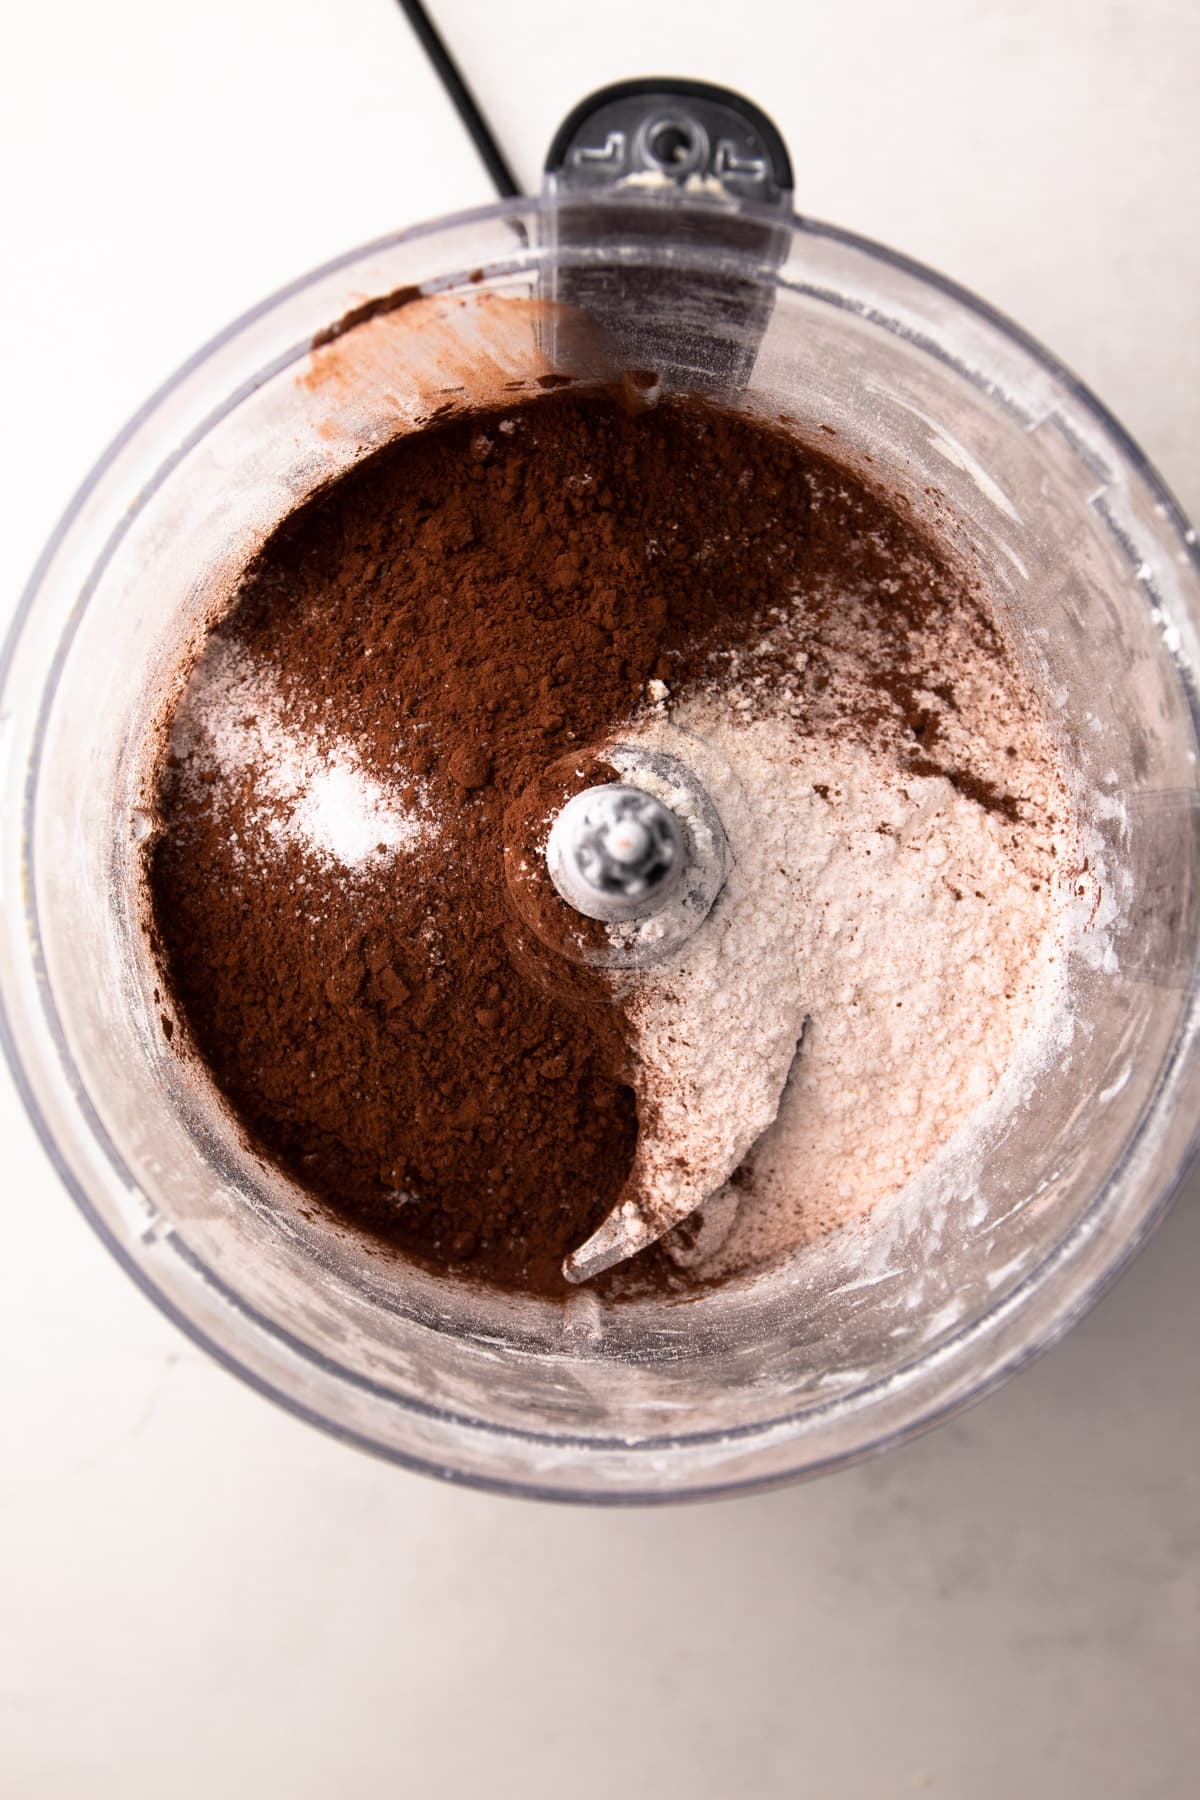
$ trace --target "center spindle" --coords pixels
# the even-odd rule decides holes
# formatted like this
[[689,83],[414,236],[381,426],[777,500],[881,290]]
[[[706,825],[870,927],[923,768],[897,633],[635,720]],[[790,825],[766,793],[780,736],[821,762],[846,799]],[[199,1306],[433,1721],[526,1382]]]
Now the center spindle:
[[676,891],[685,868],[685,841],[681,825],[668,807],[647,791],[624,783],[605,783],[579,792],[566,803],[552,827],[546,850],[547,866],[558,893],[585,917],[611,922],[642,919],[660,910]]

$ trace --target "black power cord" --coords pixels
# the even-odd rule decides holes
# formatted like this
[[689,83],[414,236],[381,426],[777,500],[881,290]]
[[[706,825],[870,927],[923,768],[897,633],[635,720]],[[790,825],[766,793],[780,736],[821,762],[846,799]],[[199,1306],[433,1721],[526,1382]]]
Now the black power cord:
[[444,87],[501,197],[518,197],[521,192],[512,171],[475,99],[441,37],[420,0],[397,0]]

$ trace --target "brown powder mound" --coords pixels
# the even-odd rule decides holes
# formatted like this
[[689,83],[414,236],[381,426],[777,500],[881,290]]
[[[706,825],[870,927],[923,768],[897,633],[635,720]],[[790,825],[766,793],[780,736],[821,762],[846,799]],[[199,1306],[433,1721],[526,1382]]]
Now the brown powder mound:
[[[186,750],[165,757],[149,865],[155,937],[175,1004],[195,1046],[257,1147],[338,1214],[422,1261],[510,1287],[562,1293],[561,1260],[607,1212],[631,1165],[637,1130],[621,1016],[603,976],[576,969],[557,983],[554,956],[518,925],[504,881],[505,817],[558,760],[602,743],[638,705],[652,676],[680,692],[705,671],[712,650],[755,641],[768,614],[797,589],[862,588],[904,568],[879,600],[883,663],[899,671],[895,697],[879,697],[896,730],[921,671],[908,668],[907,634],[947,600],[946,573],[910,525],[844,470],[763,426],[689,402],[634,413],[609,397],[558,395],[414,436],[380,452],[286,522],[248,570],[219,638],[270,683],[292,726],[318,743],[350,743],[365,774],[422,799],[434,836],[345,868],[285,836],[269,837],[251,772],[198,771]],[[183,705],[203,710],[202,680]]]

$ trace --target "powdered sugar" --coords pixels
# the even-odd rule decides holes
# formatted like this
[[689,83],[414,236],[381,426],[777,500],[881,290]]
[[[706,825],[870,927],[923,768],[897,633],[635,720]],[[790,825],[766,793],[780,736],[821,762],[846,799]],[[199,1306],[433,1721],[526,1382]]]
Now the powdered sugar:
[[216,635],[198,665],[173,723],[170,749],[180,766],[181,778],[197,803],[218,806],[233,784],[242,795],[251,790],[253,836],[241,835],[242,858],[262,858],[275,846],[294,846],[307,856],[349,871],[367,867],[429,840],[433,828],[424,787],[410,780],[387,787],[364,770],[353,746],[323,731],[320,721],[293,717],[270,672],[255,663],[241,647]]

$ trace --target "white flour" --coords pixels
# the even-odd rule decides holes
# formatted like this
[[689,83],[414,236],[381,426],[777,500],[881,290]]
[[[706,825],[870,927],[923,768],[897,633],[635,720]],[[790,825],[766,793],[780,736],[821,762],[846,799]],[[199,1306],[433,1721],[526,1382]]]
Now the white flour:
[[401,776],[388,789],[366,772],[351,744],[331,738],[313,721],[292,719],[269,671],[258,665],[239,647],[215,636],[195,672],[172,726],[171,752],[180,759],[182,778],[197,799],[215,804],[242,781],[251,789],[254,835],[240,843],[242,859],[258,859],[273,845],[293,845],[311,858],[349,870],[372,865],[430,840],[433,827],[423,786]]
[[[1015,1057],[1044,1050],[1035,1022],[1048,1019],[1064,985],[1068,918],[1090,904],[1095,880],[1080,873],[1078,842],[1052,749],[1012,678],[961,645],[954,711],[943,723],[940,744],[964,766],[1021,798],[1021,823],[968,797],[943,776],[910,773],[911,748],[838,730],[859,676],[847,673],[812,697],[803,694],[804,661],[796,658],[797,684],[781,683],[773,672],[712,686],[668,714],[660,701],[625,739],[678,757],[696,769],[724,823],[735,866],[710,918],[676,958],[639,976],[625,999],[639,1067],[639,1142],[633,1177],[647,1219],[658,1228],[721,1189],[754,1146],[737,1210],[724,1200],[703,1242],[676,1244],[681,1259],[713,1276],[732,1272],[822,1236],[905,1187],[995,1090]],[[862,644],[848,647],[845,671],[862,670]]]

